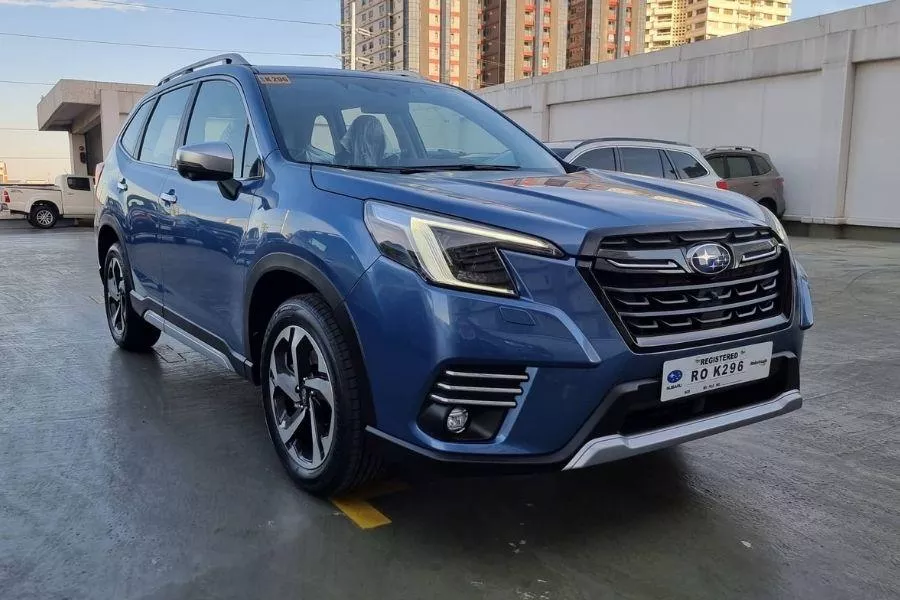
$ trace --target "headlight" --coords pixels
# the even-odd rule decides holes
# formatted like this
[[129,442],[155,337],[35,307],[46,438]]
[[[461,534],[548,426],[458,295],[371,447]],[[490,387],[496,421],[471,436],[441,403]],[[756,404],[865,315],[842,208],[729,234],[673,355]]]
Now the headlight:
[[777,217],[777,216],[764,206],[760,206],[764,213],[768,225],[775,233],[785,246],[790,247],[788,236],[783,225]]
[[518,294],[499,249],[560,258],[564,254],[554,245],[544,240],[513,232],[370,201],[365,208],[365,221],[368,229],[384,255],[416,271],[432,283],[463,289],[481,291],[513,296]]

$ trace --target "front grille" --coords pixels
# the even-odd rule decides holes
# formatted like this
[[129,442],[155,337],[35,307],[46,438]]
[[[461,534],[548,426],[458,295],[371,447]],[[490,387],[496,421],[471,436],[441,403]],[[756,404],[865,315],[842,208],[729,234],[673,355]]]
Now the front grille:
[[506,408],[514,408],[517,404],[517,397],[523,393],[521,385],[530,379],[525,367],[451,366],[442,371],[430,390],[429,399],[436,403],[444,405],[476,406]]
[[[656,348],[780,326],[789,321],[792,301],[791,262],[786,250],[767,228],[617,236],[603,239],[591,266],[583,271],[601,301],[614,316],[627,339],[638,348]],[[688,263],[687,254],[692,247],[707,242],[718,242],[729,250],[732,260],[729,268],[717,275],[708,275],[695,272]]]

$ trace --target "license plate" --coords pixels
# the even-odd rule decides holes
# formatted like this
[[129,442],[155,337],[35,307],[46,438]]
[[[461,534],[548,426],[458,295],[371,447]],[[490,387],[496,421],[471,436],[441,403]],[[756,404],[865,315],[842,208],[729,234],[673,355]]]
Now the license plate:
[[732,349],[667,361],[663,364],[661,401],[669,401],[742,383],[767,378],[770,372],[772,348],[772,342],[748,345]]

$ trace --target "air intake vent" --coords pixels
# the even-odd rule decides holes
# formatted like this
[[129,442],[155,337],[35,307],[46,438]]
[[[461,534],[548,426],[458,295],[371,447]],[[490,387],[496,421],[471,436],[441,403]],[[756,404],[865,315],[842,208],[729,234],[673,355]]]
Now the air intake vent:
[[429,397],[432,401],[443,405],[512,408],[517,407],[517,397],[523,393],[522,384],[530,379],[524,367],[503,367],[491,366],[471,367],[452,366],[444,370],[432,387]]

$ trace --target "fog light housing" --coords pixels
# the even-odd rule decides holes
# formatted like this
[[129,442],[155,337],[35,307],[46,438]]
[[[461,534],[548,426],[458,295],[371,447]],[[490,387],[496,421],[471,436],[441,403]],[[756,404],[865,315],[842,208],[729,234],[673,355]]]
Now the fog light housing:
[[446,427],[449,432],[455,434],[462,433],[467,427],[469,419],[468,409],[456,407],[451,409],[446,418]]

